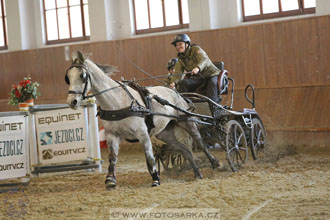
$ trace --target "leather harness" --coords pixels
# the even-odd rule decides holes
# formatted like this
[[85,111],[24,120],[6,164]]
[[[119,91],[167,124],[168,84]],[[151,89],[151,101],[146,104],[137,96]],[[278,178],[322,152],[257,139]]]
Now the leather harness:
[[139,85],[135,82],[128,82],[128,85],[132,88],[139,92],[140,95],[146,107],[140,105],[127,88],[125,84],[118,81],[116,81],[126,92],[132,101],[130,106],[122,109],[115,110],[109,111],[111,110],[104,110],[99,107],[98,110],[97,116],[100,116],[101,119],[109,121],[118,121],[128,117],[136,116],[139,117],[144,117],[148,129],[148,133],[150,133],[151,129],[155,127],[153,121],[153,116],[150,112],[151,106],[151,99],[149,95],[150,93],[146,88]]
[[104,110],[99,107],[98,112],[96,116],[100,116],[101,119],[109,121],[118,121],[128,117],[136,116],[139,117],[144,117],[149,132],[150,134],[151,129],[155,127],[153,121],[153,115],[157,115],[167,117],[174,118],[178,120],[184,120],[188,115],[177,116],[161,113],[151,112],[151,99],[154,98],[158,102],[163,105],[169,105],[175,109],[185,113],[189,115],[194,114],[172,104],[158,96],[154,95],[151,97],[149,91],[144,87],[139,85],[133,81],[129,81],[128,84],[130,87],[138,91],[146,107],[143,106],[139,103],[137,101],[129,91],[124,83],[116,81],[119,85],[119,86],[109,88],[92,95],[86,95],[88,81],[91,81],[88,68],[82,64],[73,64],[66,70],[65,80],[67,84],[71,84],[68,77],[68,72],[71,68],[76,67],[82,69],[82,73],[80,76],[83,80],[85,84],[83,91],[79,91],[71,90],[68,91],[69,94],[80,94],[85,99],[93,97],[109,91],[119,87],[123,88],[131,99],[131,106],[116,110]]

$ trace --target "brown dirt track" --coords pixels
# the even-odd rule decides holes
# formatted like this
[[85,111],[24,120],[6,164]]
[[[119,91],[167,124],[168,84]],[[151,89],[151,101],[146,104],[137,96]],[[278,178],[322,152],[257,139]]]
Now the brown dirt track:
[[[140,147],[135,145],[121,147],[117,171],[118,185],[116,190],[106,191],[104,183],[105,174],[97,174],[83,171],[47,174],[42,174],[37,178],[33,178],[23,192],[12,193],[8,192],[0,194],[0,219],[97,219],[109,219],[109,208],[139,208],[144,209],[155,206],[159,208],[220,208],[221,219],[330,219],[330,152],[325,150],[321,151],[298,151],[296,147],[290,146],[271,148],[265,160],[255,163],[250,156],[248,164],[235,174],[226,169],[220,172],[206,167],[201,169],[204,176],[202,180],[194,181],[192,170],[178,172],[175,168],[161,174],[161,187],[150,188],[151,179],[146,170],[144,155]],[[105,160],[103,167],[105,172],[108,164],[106,160],[107,152],[103,149],[102,156]],[[14,206],[9,206],[9,202]]]

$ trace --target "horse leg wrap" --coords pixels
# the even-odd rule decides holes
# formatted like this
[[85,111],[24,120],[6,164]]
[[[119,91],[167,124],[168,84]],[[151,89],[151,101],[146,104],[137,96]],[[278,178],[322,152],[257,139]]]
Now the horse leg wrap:
[[151,184],[152,187],[159,186],[160,185],[160,181],[157,170],[156,172],[151,174],[153,181],[152,186]]
[[116,185],[116,177],[114,176],[109,176],[109,174],[106,178],[105,182],[106,186],[106,188],[114,188]]

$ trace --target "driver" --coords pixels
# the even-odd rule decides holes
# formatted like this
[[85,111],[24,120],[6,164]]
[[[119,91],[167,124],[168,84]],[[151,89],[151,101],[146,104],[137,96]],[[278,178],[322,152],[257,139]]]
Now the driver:
[[177,58],[173,58],[169,60],[167,66],[168,73],[168,77],[165,80],[166,87],[167,86],[173,88],[176,86],[173,84],[172,83],[173,74],[175,73],[175,66],[178,60]]
[[214,65],[205,52],[201,47],[195,44],[191,44],[191,40],[187,34],[178,34],[171,43],[176,49],[178,53],[178,60],[175,66],[175,73],[191,72],[191,74],[186,74],[187,76],[183,79],[181,79],[181,76],[173,76],[170,85],[171,89],[172,88],[176,87],[179,92],[193,92],[201,87],[205,88],[206,96],[213,100],[215,103],[220,103],[217,86],[217,80],[220,70]]

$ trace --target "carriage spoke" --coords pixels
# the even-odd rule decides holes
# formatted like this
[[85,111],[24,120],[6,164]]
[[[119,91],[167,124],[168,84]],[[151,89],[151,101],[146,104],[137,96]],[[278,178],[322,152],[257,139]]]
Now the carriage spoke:
[[247,149],[247,147],[239,147],[239,151],[240,150],[246,151]]
[[229,155],[231,152],[232,151],[235,149],[235,146],[233,147],[228,150]]
[[240,152],[238,150],[238,154],[240,159],[244,164],[244,161],[242,157],[241,156]]
[[262,134],[262,130],[260,129],[259,129],[256,136],[258,140],[259,140]]
[[160,160],[163,167],[165,168],[165,165],[164,160]]
[[232,129],[233,130],[232,133],[234,144],[236,143],[236,128],[234,125]]
[[241,139],[244,135],[244,133],[241,133],[239,137],[238,138],[237,144],[240,143]]
[[232,146],[235,146],[235,142],[231,137],[229,141]]
[[236,153],[236,164],[237,168],[240,168],[240,162],[239,161],[240,155],[238,151]]
[[236,153],[237,152],[233,151],[230,156],[231,161],[233,162],[232,166],[234,166],[234,164],[236,157]]

